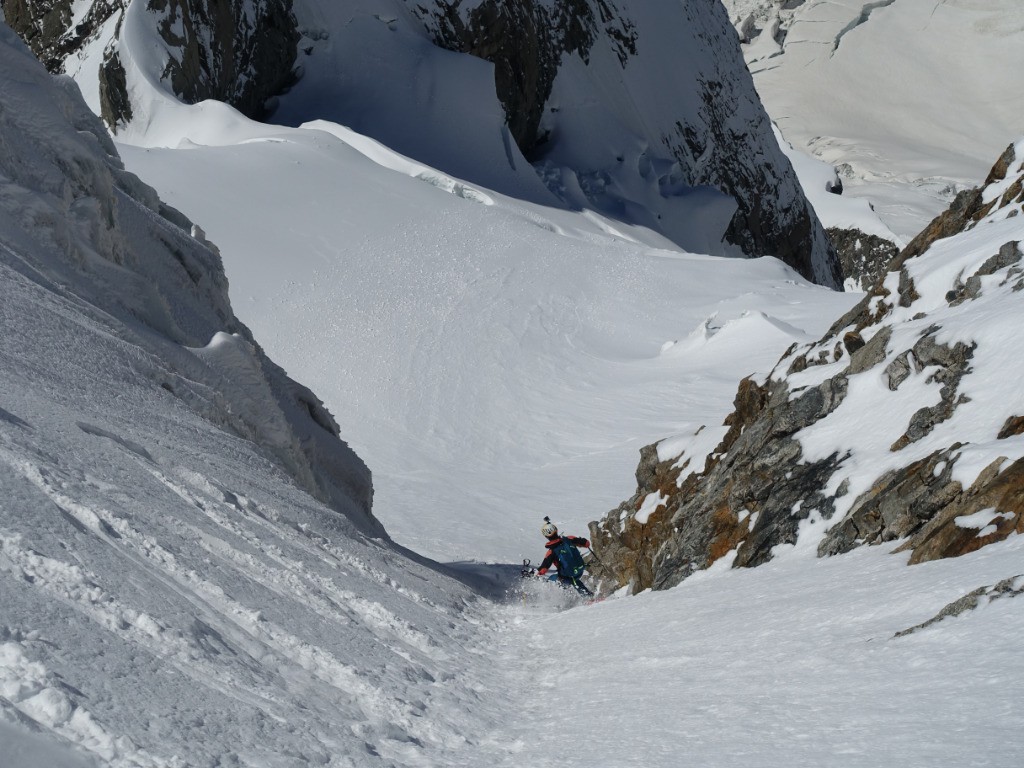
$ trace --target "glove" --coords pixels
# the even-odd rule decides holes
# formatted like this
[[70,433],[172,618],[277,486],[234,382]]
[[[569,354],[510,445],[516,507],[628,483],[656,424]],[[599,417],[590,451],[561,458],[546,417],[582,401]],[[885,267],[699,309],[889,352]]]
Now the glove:
[[591,546],[589,540],[583,538],[582,547],[589,549],[590,549]]
[[537,570],[537,574],[542,576],[546,574],[548,572],[548,568],[541,568]]

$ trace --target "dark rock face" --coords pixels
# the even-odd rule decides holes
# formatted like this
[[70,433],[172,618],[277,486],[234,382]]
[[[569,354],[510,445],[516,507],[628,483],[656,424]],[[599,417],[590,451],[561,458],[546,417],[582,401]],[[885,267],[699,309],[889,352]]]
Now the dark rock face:
[[[708,0],[686,0],[654,11],[615,0],[395,0],[402,24],[420,25],[439,47],[485,59],[494,64],[496,93],[504,109],[510,134],[526,158],[539,162],[558,139],[559,127],[551,101],[553,86],[568,62],[582,62],[588,69],[599,52],[602,65],[610,60],[623,70],[622,83],[611,83],[612,90],[668,79],[666,96],[639,106],[620,94],[610,98],[608,120],[635,132],[618,140],[621,148],[589,148],[572,162],[588,206],[657,230],[681,243],[703,224],[679,220],[679,201],[687,190],[711,188],[735,201],[735,214],[724,213],[707,247],[712,252],[735,252],[735,245],[747,256],[777,256],[810,280],[837,289],[843,284],[841,264],[775,140],[723,7]],[[168,51],[164,71],[151,73],[186,103],[215,99],[231,104],[250,117],[263,118],[270,98],[288,88],[294,77],[300,23],[292,15],[292,0],[146,0],[145,9],[109,0],[93,0],[79,23],[72,18],[73,0],[0,0],[9,22],[53,72],[102,33],[109,36],[111,19],[144,12],[151,16],[155,44]],[[132,121],[133,109],[127,90],[129,79],[118,25],[99,65],[100,112],[114,130]],[[643,147],[642,158],[605,200],[609,174],[621,174],[615,155]],[[662,22],[670,24],[680,43],[643,58],[644,42],[665,37]],[[608,74],[603,71],[583,86],[593,101],[605,100]],[[628,210],[648,211],[632,221]],[[352,17],[365,11],[352,2]]]
[[[229,103],[250,117],[264,117],[266,101],[292,83],[299,36],[289,0],[148,0],[145,10],[153,15],[153,24],[170,55],[163,73],[152,73],[165,81],[177,96],[189,104],[211,98]],[[99,73],[102,117],[113,129],[130,121],[133,109],[127,92],[126,73],[116,47],[125,10],[121,3],[110,0],[94,0],[82,20],[72,27],[72,0],[0,0],[8,24],[26,41],[51,72],[62,72],[66,60],[96,37],[104,25],[115,15],[119,18],[112,42],[107,46]]]
[[[699,37],[716,63],[714,70],[684,75],[695,79],[701,105],[696,115],[678,115],[674,121],[659,127],[658,143],[684,170],[686,185],[713,187],[733,197],[738,208],[725,234],[725,242],[738,246],[749,256],[774,255],[810,280],[836,289],[842,286],[843,270],[837,255],[797,183],[789,164],[771,139],[770,123],[759,103],[750,111],[744,99],[757,97],[724,9],[716,4],[688,0],[680,10],[691,28],[709,27],[709,33]],[[459,0],[434,0],[433,4],[408,3],[441,47],[478,56],[494,63],[497,95],[504,107],[512,134],[525,157],[534,158],[550,137],[540,126],[555,79],[567,56],[576,56],[588,63],[594,45],[609,45],[625,70],[644,47],[644,40],[628,9],[612,0],[564,0],[542,3],[531,0],[486,0],[467,12]],[[750,153],[770,155],[766,162],[748,162]]]
[[826,231],[839,256],[843,274],[847,281],[855,280],[860,290],[867,291],[882,278],[891,262],[900,254],[897,244],[876,235],[869,235],[857,229],[828,228]]
[[[967,487],[956,477],[960,460],[970,446],[957,441],[928,452],[912,450],[971,402],[960,386],[981,355],[1007,355],[1005,348],[985,348],[969,340],[942,341],[942,324],[928,322],[929,311],[914,311],[915,307],[958,308],[987,296],[1009,300],[1024,281],[1021,242],[1009,241],[967,274],[959,273],[945,297],[932,286],[924,302],[913,277],[929,275],[914,261],[939,237],[950,237],[978,225],[991,213],[1004,220],[1019,214],[1023,203],[1024,165],[1010,149],[995,167],[984,188],[961,197],[895,260],[861,303],[837,321],[819,342],[802,349],[790,348],[764,384],[741,381],[724,440],[699,464],[685,454],[659,461],[655,445],[642,450],[636,495],[598,522],[591,523],[591,536],[604,570],[599,575],[636,590],[669,587],[730,553],[734,566],[754,566],[770,560],[773,547],[796,542],[801,525],[832,522],[817,543],[819,557],[842,553],[862,545],[902,540],[912,563],[965,554],[1024,530],[1024,457],[998,456],[998,442],[1024,434],[1024,418],[1007,403],[991,403],[991,463]],[[800,432],[827,420],[848,398],[854,377],[875,376],[890,392],[900,393],[910,378],[928,389],[928,401],[908,418],[905,432],[888,447],[889,454],[909,456],[851,496],[847,454],[841,447],[829,456],[805,457]],[[860,429],[878,429],[872,419],[891,419],[883,412],[859,414]],[[659,504],[653,514],[636,516],[654,493]],[[843,519],[831,522],[840,508]]]
[[266,101],[293,82],[293,70],[299,36],[289,0],[149,0],[147,8],[159,17],[159,34],[173,53],[161,77],[170,82],[173,92],[189,104],[211,99],[227,102],[248,116],[259,118],[264,117]]
[[86,40],[115,13],[121,12],[115,0],[96,0],[89,8],[83,20],[72,28],[72,8],[75,0],[0,0],[7,24],[24,40],[50,72],[61,71],[66,58],[81,47]]
[[[794,193],[790,185],[800,186],[788,161],[779,151],[771,165],[759,163],[737,163],[736,157],[746,152],[744,145],[760,136],[770,136],[772,132],[767,115],[759,108],[757,118],[742,116],[736,99],[719,98],[722,92],[754,84],[745,67],[740,74],[743,83],[727,83],[716,79],[702,80],[704,106],[698,124],[707,131],[703,136],[691,126],[677,125],[677,133],[663,138],[676,157],[690,164],[700,157],[695,184],[706,184],[727,193],[736,200],[738,208],[725,235],[726,242],[739,246],[747,255],[775,255],[812,282],[836,289],[843,286],[843,269],[838,255],[802,191]],[[774,153],[775,147],[763,146],[761,151]]]
[[128,97],[126,73],[117,51],[107,50],[100,68],[99,81],[100,115],[106,124],[112,127],[127,124],[133,117],[132,105]]
[[608,0],[560,0],[554,4],[527,0],[485,0],[466,14],[460,1],[438,0],[429,6],[417,3],[411,9],[432,33],[436,44],[449,50],[465,53],[490,61],[495,65],[495,83],[497,94],[505,110],[508,125],[517,144],[528,159],[545,138],[540,131],[540,122],[563,56],[574,53],[586,61],[598,35],[602,34],[615,43],[622,64],[637,53],[637,33],[632,23]]

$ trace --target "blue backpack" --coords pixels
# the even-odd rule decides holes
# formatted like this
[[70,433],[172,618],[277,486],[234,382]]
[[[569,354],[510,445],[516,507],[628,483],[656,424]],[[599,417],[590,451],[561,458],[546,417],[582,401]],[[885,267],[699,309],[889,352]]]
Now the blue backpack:
[[559,577],[565,578],[576,579],[580,577],[584,570],[585,566],[583,558],[576,547],[571,544],[566,538],[563,538],[557,546],[550,549],[556,556],[558,564]]

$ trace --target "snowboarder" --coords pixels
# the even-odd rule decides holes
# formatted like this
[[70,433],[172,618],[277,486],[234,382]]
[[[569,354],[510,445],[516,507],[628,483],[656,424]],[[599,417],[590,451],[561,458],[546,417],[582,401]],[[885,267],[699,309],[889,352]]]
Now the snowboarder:
[[585,567],[584,560],[577,548],[590,548],[590,543],[586,538],[567,536],[560,536],[557,528],[546,516],[541,530],[547,541],[547,554],[537,571],[537,575],[544,576],[553,565],[557,564],[557,580],[563,588],[574,587],[581,595],[588,596],[594,595],[581,580]]

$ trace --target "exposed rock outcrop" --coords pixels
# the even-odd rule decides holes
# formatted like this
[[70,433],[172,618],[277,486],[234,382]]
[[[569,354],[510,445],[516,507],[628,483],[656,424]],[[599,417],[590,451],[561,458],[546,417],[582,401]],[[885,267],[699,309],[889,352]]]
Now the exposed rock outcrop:
[[900,254],[901,259],[905,260],[922,254],[937,240],[950,237],[973,228],[993,211],[1024,202],[1024,178],[1015,178],[1018,171],[1016,164],[1021,162],[1017,147],[1010,145],[996,162],[982,186],[959,193],[949,208],[929,224],[918,236],[914,238]]
[[[439,45],[487,59],[495,64],[496,88],[518,146],[528,158],[542,160],[561,132],[557,116],[547,103],[554,84],[569,57],[576,57],[596,71],[590,60],[597,50],[610,51],[628,79],[628,72],[643,70],[645,79],[660,80],[670,69],[692,85],[680,88],[682,99],[666,89],[663,105],[643,105],[644,113],[608,115],[611,121],[625,120],[651,126],[649,134],[640,137],[647,145],[643,166],[662,157],[675,168],[675,179],[661,185],[711,186],[731,196],[738,206],[724,234],[725,241],[741,248],[748,256],[776,255],[810,280],[832,287],[841,286],[843,268],[797,183],[791,167],[771,138],[771,126],[755,93],[726,14],[718,4],[688,1],[671,10],[659,9],[660,17],[610,0],[563,0],[544,4],[530,0],[486,0],[467,9],[460,1],[436,0],[432,7],[408,3],[423,20]],[[685,74],[670,60],[643,61],[638,54],[649,48],[652,37],[667,31],[650,25],[660,22],[678,28],[681,46],[696,49],[697,56],[688,55]],[[605,87],[574,83],[574,87],[593,87],[595,102],[606,98]],[[610,158],[593,157],[592,162],[604,166]],[[603,191],[608,183],[608,172],[598,186]]]
[[610,40],[622,65],[637,53],[637,32],[635,26],[615,5],[613,0],[561,0],[553,4],[532,0],[486,0],[466,10],[460,1],[438,0],[431,5],[413,4],[412,9],[431,32],[437,44],[445,49],[467,53],[495,64],[495,83],[497,94],[504,108],[511,133],[524,154],[529,158],[546,137],[539,127],[563,57],[568,54],[576,55],[586,61],[599,34]]
[[899,247],[893,242],[879,236],[865,233],[857,229],[844,229],[832,227],[826,231],[838,254],[847,286],[854,284],[858,290],[868,291],[878,282],[887,271],[888,266],[900,253]]
[[173,92],[189,104],[211,99],[227,102],[244,114],[258,118],[264,117],[267,101],[293,82],[298,34],[290,0],[149,0],[147,8],[157,16],[160,37],[166,42],[170,55],[161,77],[170,82]]
[[250,117],[264,117],[266,102],[293,81],[298,34],[290,0],[146,0],[145,8],[131,9],[113,0],[95,0],[85,5],[68,0],[0,0],[8,24],[22,37],[51,72],[62,72],[71,56],[80,55],[87,46],[101,44],[103,53],[98,69],[102,118],[113,128],[130,122],[133,116],[124,63],[116,45],[121,38],[127,12],[143,12],[151,16],[151,25],[166,56],[162,71],[150,73],[165,83],[170,91],[189,104],[212,98],[232,105]]
[[746,379],[740,386],[725,437],[709,455],[659,456],[655,445],[642,451],[637,494],[590,529],[607,576],[635,590],[668,587],[727,555],[736,567],[764,563],[778,546],[798,544],[815,549],[820,556],[842,553],[861,545],[900,540],[912,563],[965,554],[1024,530],[1024,422],[1012,400],[985,395],[1003,377],[1010,379],[1002,390],[1013,391],[1017,385],[1003,367],[1024,354],[1017,323],[1024,280],[1024,224],[1015,224],[1024,208],[1024,141],[1005,152],[982,188],[960,198],[897,258],[867,296],[814,345],[790,349],[763,384]]
[[1001,581],[993,586],[981,587],[960,598],[944,607],[936,616],[922,623],[896,633],[895,638],[903,637],[925,629],[945,619],[960,616],[981,606],[998,600],[1020,596],[1024,593],[1024,576],[1016,576]]
[[119,8],[119,4],[111,0],[95,0],[78,19],[73,14],[74,0],[0,0],[6,22],[29,46],[50,72],[61,71],[67,57],[78,50]]

